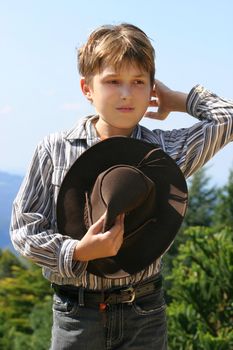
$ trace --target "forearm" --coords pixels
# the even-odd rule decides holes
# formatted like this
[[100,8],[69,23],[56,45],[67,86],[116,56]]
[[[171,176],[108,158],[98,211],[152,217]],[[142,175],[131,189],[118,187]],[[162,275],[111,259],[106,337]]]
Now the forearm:
[[20,213],[17,209],[17,215],[14,207],[12,218],[11,229],[11,238],[14,248],[23,256],[31,260],[35,263],[41,266],[46,267],[64,277],[75,277],[81,274],[86,269],[86,264],[81,262],[74,261],[73,256],[75,248],[78,243],[78,241],[57,233],[52,229],[48,229],[48,222],[42,215],[34,213],[26,214],[28,213]]
[[[188,129],[174,130],[169,136],[169,140],[176,140],[176,157],[178,163],[186,177],[190,176],[206,163],[210,159],[221,149],[230,142],[233,141],[233,102],[222,98],[198,85],[191,90],[187,99],[187,112],[194,117],[202,121],[197,123]],[[178,148],[181,152],[177,152]]]
[[233,141],[233,101],[224,99],[198,85],[193,88],[188,95],[187,100],[187,112],[195,118],[200,120],[188,128],[174,129],[165,131],[158,129],[153,130],[153,134],[155,135],[155,143],[159,143],[164,151],[170,155],[177,163],[186,177],[190,176],[194,173],[210,159],[221,149],[230,142]]

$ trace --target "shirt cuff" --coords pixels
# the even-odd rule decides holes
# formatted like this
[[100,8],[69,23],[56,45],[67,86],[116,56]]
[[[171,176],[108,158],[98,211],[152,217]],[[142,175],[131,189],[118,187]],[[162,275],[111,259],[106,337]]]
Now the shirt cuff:
[[70,239],[66,239],[63,243],[60,250],[58,265],[58,271],[61,276],[64,277],[72,278],[79,277],[86,269],[88,262],[86,262],[74,261],[73,258],[74,250],[79,241],[78,240]]
[[197,108],[200,100],[202,100],[205,96],[209,95],[209,93],[204,87],[200,85],[197,85],[193,87],[189,93],[187,98],[186,105],[187,112],[191,115],[199,119],[198,115],[197,114]]

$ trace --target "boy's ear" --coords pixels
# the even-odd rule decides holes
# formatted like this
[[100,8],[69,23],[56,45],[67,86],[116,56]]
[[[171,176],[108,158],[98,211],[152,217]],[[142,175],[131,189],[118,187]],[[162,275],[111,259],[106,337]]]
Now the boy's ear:
[[86,78],[81,78],[80,83],[81,89],[83,93],[87,98],[88,100],[92,102],[92,92],[90,86],[91,85],[87,83],[85,79]]

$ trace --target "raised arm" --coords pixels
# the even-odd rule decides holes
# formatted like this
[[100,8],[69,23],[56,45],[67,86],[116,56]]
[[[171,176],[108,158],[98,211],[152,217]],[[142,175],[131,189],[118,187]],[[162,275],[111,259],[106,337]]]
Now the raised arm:
[[154,91],[155,101],[150,102],[152,106],[158,107],[156,112],[149,112],[145,115],[154,119],[164,119],[173,111],[186,112],[199,120],[199,121],[189,128],[177,129],[166,131],[156,129],[153,131],[156,137],[157,142],[163,146],[164,151],[168,153],[178,164],[186,177],[190,176],[201,167],[221,149],[233,140],[233,101],[222,98],[211,92],[199,85],[195,86],[188,95],[181,92],[173,91],[158,81]]

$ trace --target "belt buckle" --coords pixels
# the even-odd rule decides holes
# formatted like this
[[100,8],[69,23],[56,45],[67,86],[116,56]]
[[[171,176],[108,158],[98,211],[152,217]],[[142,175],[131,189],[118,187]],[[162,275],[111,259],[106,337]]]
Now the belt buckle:
[[135,299],[135,291],[133,287],[128,287],[130,288],[127,288],[123,290],[120,291],[121,295],[127,294],[129,295],[129,299],[127,300],[122,301],[121,303],[132,303]]

